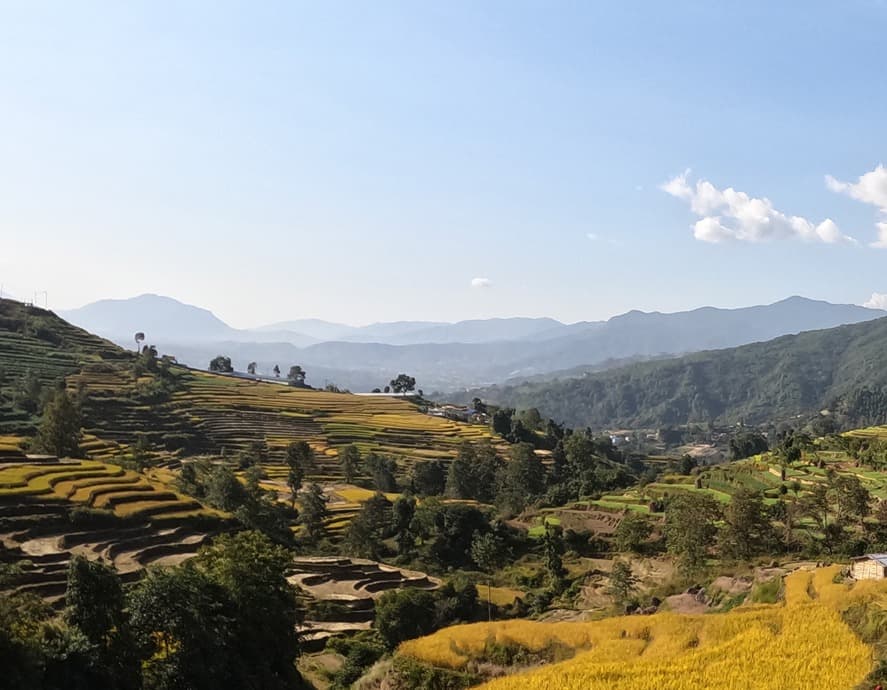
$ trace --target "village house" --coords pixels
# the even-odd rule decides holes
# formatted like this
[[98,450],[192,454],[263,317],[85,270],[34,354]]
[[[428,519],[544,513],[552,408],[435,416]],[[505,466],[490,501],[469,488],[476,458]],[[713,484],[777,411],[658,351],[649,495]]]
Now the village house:
[[851,563],[850,572],[851,576],[857,580],[878,580],[887,578],[887,554],[880,553],[878,554],[867,554],[863,556],[852,559]]

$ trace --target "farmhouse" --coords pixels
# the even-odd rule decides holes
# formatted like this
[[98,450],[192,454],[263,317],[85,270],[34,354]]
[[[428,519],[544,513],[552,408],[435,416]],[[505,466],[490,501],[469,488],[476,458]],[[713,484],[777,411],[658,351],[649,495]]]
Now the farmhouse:
[[852,559],[850,574],[854,579],[859,580],[886,579],[887,575],[887,554],[869,554]]

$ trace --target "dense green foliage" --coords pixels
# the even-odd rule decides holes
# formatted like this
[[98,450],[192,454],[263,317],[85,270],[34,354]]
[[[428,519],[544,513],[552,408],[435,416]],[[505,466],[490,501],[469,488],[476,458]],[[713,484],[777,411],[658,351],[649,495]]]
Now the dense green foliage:
[[864,426],[887,422],[887,350],[882,346],[887,339],[887,318],[873,321],[778,338],[767,342],[632,365],[579,378],[496,387],[465,394],[468,400],[477,395],[485,400],[521,408],[537,407],[545,414],[574,427],[619,428],[649,428],[711,421],[725,423],[769,423],[830,408],[845,426]]
[[374,625],[385,647],[391,651],[401,642],[428,634],[444,626],[459,622],[467,622],[475,619],[479,610],[477,589],[470,581],[458,576],[436,591],[410,589],[394,590],[386,593],[376,602],[376,615]]
[[36,445],[40,450],[58,457],[77,457],[79,450],[79,445],[82,434],[82,420],[80,411],[78,407],[65,390],[57,390],[47,402],[43,410],[43,414],[36,438]]
[[294,663],[300,651],[296,628],[300,618],[294,589],[286,580],[291,560],[290,554],[254,531],[219,537],[214,543],[182,566],[152,570],[133,587],[125,591],[116,574],[105,566],[78,558],[71,560],[65,611],[60,618],[36,598],[15,592],[0,594],[0,659],[4,663],[0,687],[42,690],[68,689],[113,690],[214,690],[225,687],[253,690],[280,690],[301,687]]

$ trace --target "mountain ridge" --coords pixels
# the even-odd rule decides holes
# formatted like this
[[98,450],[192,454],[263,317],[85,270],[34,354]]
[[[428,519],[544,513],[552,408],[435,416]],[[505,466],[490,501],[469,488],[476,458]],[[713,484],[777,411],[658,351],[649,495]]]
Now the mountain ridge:
[[[112,313],[96,319],[94,305],[60,314],[78,325],[128,347],[135,330],[146,332],[147,342],[193,366],[202,367],[216,354],[228,354],[242,370],[253,361],[264,371],[298,363],[307,369],[310,383],[332,382],[356,390],[380,386],[401,371],[414,375],[427,390],[454,390],[499,383],[513,378],[541,376],[583,367],[595,368],[603,362],[658,358],[769,340],[779,336],[884,317],[885,312],[855,305],[841,305],[795,296],[771,304],[727,309],[708,307],[673,313],[630,311],[603,322],[562,323],[553,319],[521,317],[467,320],[451,324],[405,321],[363,326],[370,342],[350,331],[338,340],[325,340],[279,328],[301,324],[315,326],[314,335],[324,335],[318,329],[343,328],[347,326],[319,320],[284,321],[256,329],[234,329],[207,310],[154,296],[133,299],[129,313],[126,300],[111,301]],[[165,312],[140,316],[138,308],[158,300]]]
[[575,427],[614,428],[644,428],[714,422],[720,424],[746,423],[761,424],[824,413],[846,427],[887,424],[887,316],[870,321],[787,335],[767,341],[665,359],[635,363],[574,378],[473,389],[452,399],[468,400],[476,396],[493,403],[520,408],[536,407],[545,415]]

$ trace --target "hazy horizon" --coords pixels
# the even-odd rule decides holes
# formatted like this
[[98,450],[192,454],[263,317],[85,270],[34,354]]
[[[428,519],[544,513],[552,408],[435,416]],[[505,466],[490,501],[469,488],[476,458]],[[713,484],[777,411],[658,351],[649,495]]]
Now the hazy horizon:
[[[754,303],[725,306],[713,304],[699,304],[683,309],[668,311],[652,309],[653,310],[631,309],[610,314],[598,319],[582,319],[575,321],[566,321],[547,314],[536,315],[518,314],[495,315],[487,317],[458,318],[450,321],[443,320],[439,321],[420,318],[398,318],[388,321],[349,322],[330,319],[319,316],[298,316],[281,318],[275,321],[241,325],[228,320],[214,309],[206,305],[184,302],[171,295],[156,293],[143,293],[121,298],[105,298],[70,308],[54,308],[51,304],[47,305],[52,311],[69,312],[102,301],[124,301],[148,296],[174,300],[188,306],[207,310],[231,327],[243,330],[257,329],[293,321],[321,321],[356,328],[361,328],[383,323],[413,322],[422,323],[456,323],[466,321],[501,319],[552,319],[566,325],[588,322],[603,322],[632,311],[638,311],[649,314],[668,314],[708,308],[723,309],[737,309],[764,306],[798,297],[805,299],[830,302],[829,300],[820,300],[804,295],[788,295],[768,303]],[[868,308],[884,310],[884,306],[871,304],[871,299],[864,303],[845,303]],[[35,304],[42,306],[42,295],[39,295]],[[2,297],[22,299],[14,295],[8,295],[4,293]]]

